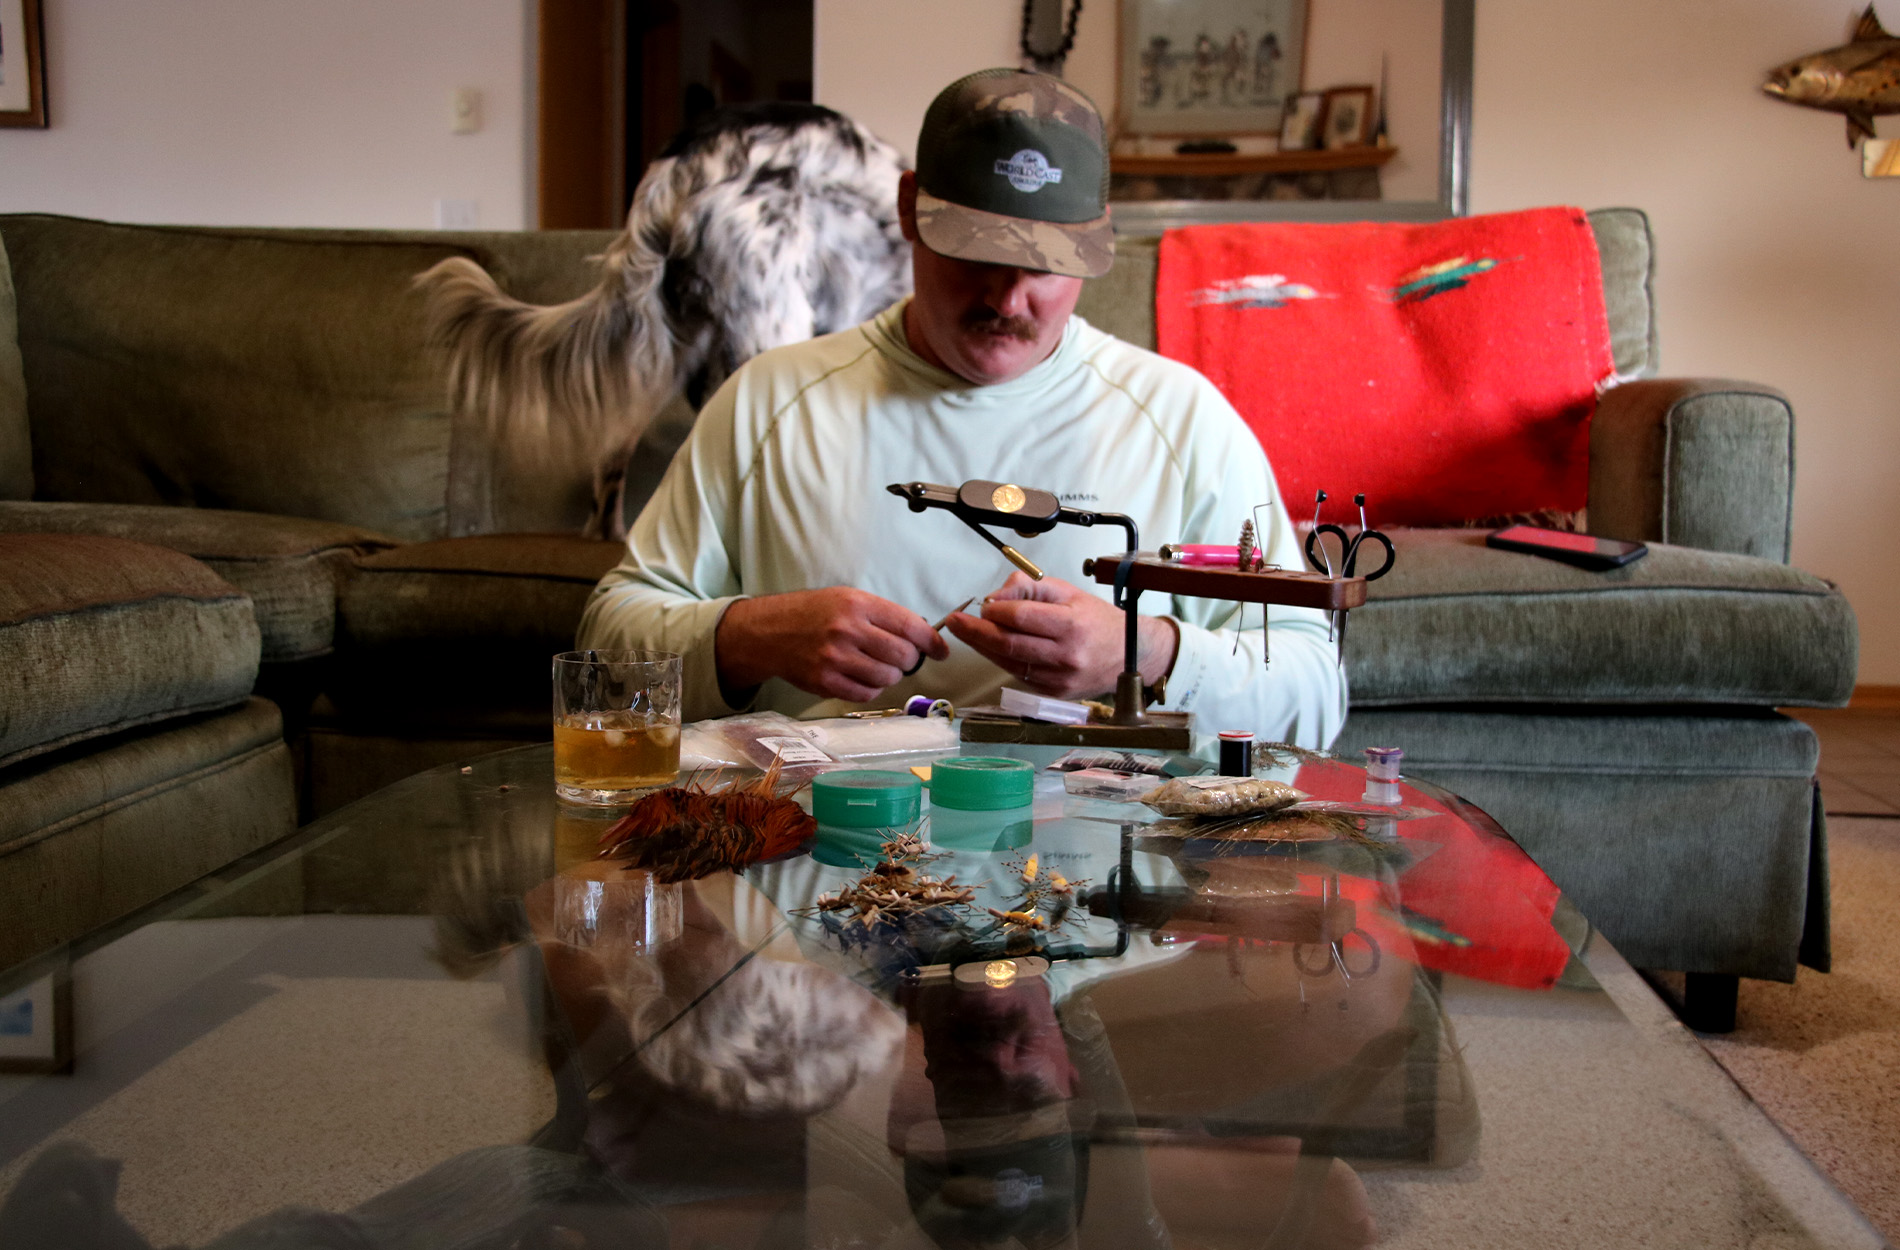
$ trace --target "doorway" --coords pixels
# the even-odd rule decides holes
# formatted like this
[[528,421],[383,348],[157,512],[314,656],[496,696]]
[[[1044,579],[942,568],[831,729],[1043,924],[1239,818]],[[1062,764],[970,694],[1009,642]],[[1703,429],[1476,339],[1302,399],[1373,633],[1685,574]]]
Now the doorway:
[[680,129],[719,105],[764,101],[810,101],[812,86],[812,4],[760,0],[539,0],[537,68],[537,215],[539,228],[618,228],[643,171]]

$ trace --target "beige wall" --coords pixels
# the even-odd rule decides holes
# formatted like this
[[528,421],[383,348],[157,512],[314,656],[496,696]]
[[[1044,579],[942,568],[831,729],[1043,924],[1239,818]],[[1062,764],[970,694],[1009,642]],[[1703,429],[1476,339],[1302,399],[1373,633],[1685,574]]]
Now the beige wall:
[[[1664,371],[1677,375],[1727,375],[1763,381],[1786,390],[1798,413],[1795,563],[1842,584],[1860,619],[1862,683],[1900,683],[1900,458],[1900,180],[1863,180],[1838,115],[1794,108],[1759,93],[1766,71],[1784,60],[1844,41],[1850,6],[1834,0],[1598,0],[1479,0],[1472,166],[1472,211],[1494,211],[1555,202],[1638,205],[1650,214],[1658,241],[1657,291]],[[1888,136],[1900,135],[1900,117],[1880,125]]]
[[[44,0],[51,129],[0,131],[0,211],[37,210],[142,222],[218,224],[431,227],[438,198],[475,200],[485,228],[523,227],[531,185],[525,129],[529,31],[525,0]],[[477,134],[450,134],[450,91],[474,87],[483,93],[484,126]]]

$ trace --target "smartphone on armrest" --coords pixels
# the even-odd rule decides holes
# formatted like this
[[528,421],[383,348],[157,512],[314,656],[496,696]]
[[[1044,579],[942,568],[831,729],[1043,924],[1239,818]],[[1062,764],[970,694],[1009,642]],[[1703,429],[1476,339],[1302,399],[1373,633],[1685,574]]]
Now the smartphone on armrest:
[[1524,525],[1513,525],[1488,534],[1486,545],[1496,548],[1543,556],[1587,569],[1601,571],[1626,565],[1646,554],[1647,544],[1596,537],[1590,535]]

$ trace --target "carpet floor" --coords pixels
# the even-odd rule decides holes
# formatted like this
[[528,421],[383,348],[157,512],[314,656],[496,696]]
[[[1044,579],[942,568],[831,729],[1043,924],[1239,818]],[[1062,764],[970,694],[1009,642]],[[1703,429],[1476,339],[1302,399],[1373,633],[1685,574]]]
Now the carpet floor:
[[1702,1039],[1718,1062],[1863,1211],[1890,1241],[1900,1244],[1900,1028],[1900,818],[1888,800],[1900,802],[1900,713],[1803,713],[1822,737],[1822,792],[1828,809],[1834,970],[1825,976],[1804,969],[1795,984],[1743,981],[1736,1032]]

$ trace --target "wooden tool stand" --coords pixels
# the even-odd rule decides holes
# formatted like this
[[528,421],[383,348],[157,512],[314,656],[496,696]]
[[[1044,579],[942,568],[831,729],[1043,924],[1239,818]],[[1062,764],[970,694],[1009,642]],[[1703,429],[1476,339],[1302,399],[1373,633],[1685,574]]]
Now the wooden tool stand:
[[[1331,577],[1315,572],[1272,569],[1253,571],[1202,565],[1187,565],[1144,552],[1138,554],[1132,563],[1127,583],[1131,589],[1179,596],[1330,610],[1348,610],[1365,604],[1367,597],[1367,579],[1358,577]],[[1083,572],[1100,584],[1114,585],[1123,556],[1110,554],[1084,563]]]
[[[1320,573],[1269,568],[1257,571],[1202,565],[1187,565],[1142,551],[1129,562],[1124,586],[1128,593],[1126,609],[1133,617],[1140,592],[1154,591],[1173,596],[1344,611],[1363,605],[1367,598],[1367,579],[1360,577],[1329,577]],[[1118,714],[1114,720],[1094,720],[1082,725],[1061,725],[972,710],[961,722],[961,741],[974,743],[1077,746],[1186,752],[1191,746],[1191,713],[1137,710],[1135,720],[1119,705],[1131,697],[1129,690],[1117,689]],[[1123,554],[1110,554],[1084,562],[1083,574],[1101,584],[1114,586],[1122,574]],[[1138,683],[1132,698],[1140,702]]]

